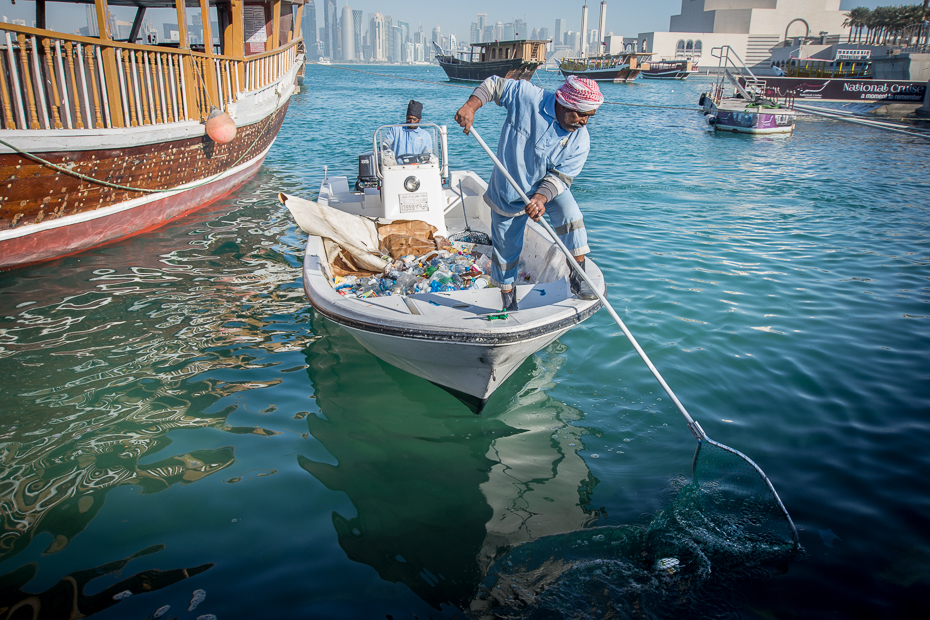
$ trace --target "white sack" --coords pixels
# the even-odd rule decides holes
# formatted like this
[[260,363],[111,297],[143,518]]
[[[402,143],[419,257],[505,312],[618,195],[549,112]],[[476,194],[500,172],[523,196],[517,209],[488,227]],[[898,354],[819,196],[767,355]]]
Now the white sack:
[[317,204],[317,202],[290,196],[280,193],[279,198],[289,210],[300,228],[306,233],[328,239],[341,246],[353,256],[359,266],[377,272],[383,271],[387,264],[380,256],[380,242],[376,224],[369,219]]

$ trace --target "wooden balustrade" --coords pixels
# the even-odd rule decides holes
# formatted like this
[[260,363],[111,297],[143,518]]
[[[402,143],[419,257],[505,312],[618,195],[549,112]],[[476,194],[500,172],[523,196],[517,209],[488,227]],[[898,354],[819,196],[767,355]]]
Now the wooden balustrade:
[[51,37],[47,31],[0,22],[0,129],[67,129],[132,127],[205,120],[213,106],[225,110],[245,92],[264,88],[278,80],[296,62],[298,39],[279,49],[242,59],[171,48],[159,48],[56,33]]

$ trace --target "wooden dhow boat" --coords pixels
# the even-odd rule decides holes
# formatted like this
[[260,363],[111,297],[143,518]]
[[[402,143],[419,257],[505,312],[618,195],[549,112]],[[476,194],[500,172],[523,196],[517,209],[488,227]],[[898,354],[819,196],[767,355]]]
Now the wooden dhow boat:
[[451,80],[459,81],[480,82],[493,75],[505,78],[530,80],[538,68],[545,63],[545,47],[549,40],[514,40],[477,43],[472,43],[470,51],[458,54],[446,54],[437,46],[436,60]]
[[642,61],[653,55],[649,53],[621,52],[616,54],[574,58],[564,58],[559,61],[559,70],[565,78],[571,75],[588,78],[600,82],[613,82],[618,83],[631,82],[639,76],[643,66]]
[[[256,173],[281,127],[303,58],[298,51],[303,0],[256,0],[248,2],[151,0],[92,0],[88,3],[70,2],[87,7],[87,37],[49,28],[45,1],[36,2],[35,27],[0,22],[0,183],[0,270],[57,258],[152,229],[229,193]],[[177,38],[159,44],[157,31],[144,20],[148,9],[167,9],[176,22]],[[115,9],[136,11],[130,29],[113,17]]]
[[[345,217],[384,223],[415,219],[435,227],[435,238],[466,239],[454,245],[467,252],[490,254],[490,246],[467,242],[488,235],[492,216],[483,198],[488,185],[472,171],[449,171],[445,128],[421,123],[438,137],[437,155],[360,157],[358,191],[353,191],[346,176],[325,176],[316,202],[280,195],[302,229],[309,233],[303,264],[303,284],[308,300],[318,313],[346,329],[363,347],[386,362],[443,387],[478,412],[490,396],[529,357],[596,312],[602,304],[597,300],[582,300],[571,294],[568,279],[570,272],[564,255],[539,224],[528,221],[516,288],[520,311],[503,313],[499,288],[468,288],[366,297],[340,295],[331,259],[334,255],[332,239],[355,226]],[[586,270],[599,291],[605,291],[603,274],[590,258]],[[346,244],[377,251],[380,238],[363,241],[357,237]],[[375,131],[372,153],[379,153],[379,133],[391,129],[389,125]]]
[[689,76],[698,72],[697,63],[690,59],[675,59],[669,60],[652,61],[643,64],[643,69],[641,74],[644,79],[683,80]]

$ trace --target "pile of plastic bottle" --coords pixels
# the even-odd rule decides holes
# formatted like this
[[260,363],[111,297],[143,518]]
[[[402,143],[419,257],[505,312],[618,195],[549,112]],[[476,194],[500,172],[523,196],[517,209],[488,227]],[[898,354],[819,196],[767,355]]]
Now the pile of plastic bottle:
[[368,277],[350,276],[336,276],[333,283],[335,290],[343,296],[360,298],[433,292],[445,292],[472,289],[482,289],[490,286],[490,258],[481,252],[462,248],[452,252],[445,250],[431,252],[421,257],[410,255],[402,257],[390,263],[381,275]]

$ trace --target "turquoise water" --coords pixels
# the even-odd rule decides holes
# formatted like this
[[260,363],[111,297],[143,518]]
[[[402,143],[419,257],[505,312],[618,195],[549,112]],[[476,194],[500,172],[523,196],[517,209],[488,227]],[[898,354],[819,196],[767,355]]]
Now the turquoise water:
[[[930,253],[927,233],[930,150],[924,140],[821,120],[802,119],[793,136],[754,137],[712,134],[693,108],[706,82],[604,85],[607,104],[590,125],[593,153],[575,188],[612,303],[689,411],[712,438],[747,454],[767,472],[799,529],[802,552],[773,558],[709,533],[676,508],[687,491],[696,440],[605,311],[525,362],[477,416],[441,389],[378,361],[339,328],[315,315],[302,295],[300,267],[304,238],[276,198],[277,191],[313,198],[324,172],[354,176],[375,125],[399,120],[410,97],[425,102],[424,120],[448,123],[469,89],[394,79],[445,80],[437,68],[365,68],[395,78],[309,66],[302,93],[293,99],[282,132],[258,176],[223,201],[147,235],[44,265],[0,274],[0,362],[4,400],[0,417],[0,613],[28,599],[41,601],[43,618],[68,618],[73,608],[102,619],[148,618],[167,604],[166,618],[481,618],[475,597],[490,590],[507,563],[562,562],[561,577],[530,609],[502,601],[507,617],[899,618],[930,612],[930,495],[927,490],[930,395]],[[476,144],[450,128],[451,164],[487,175],[491,168]],[[679,572],[657,571],[644,554],[650,540],[682,561]],[[477,116],[485,137],[495,137],[503,111],[488,107]],[[586,545],[593,526],[610,526],[603,548]],[[528,543],[492,566],[511,543]],[[196,589],[206,598],[188,612]],[[23,606],[12,617],[32,617]]]

